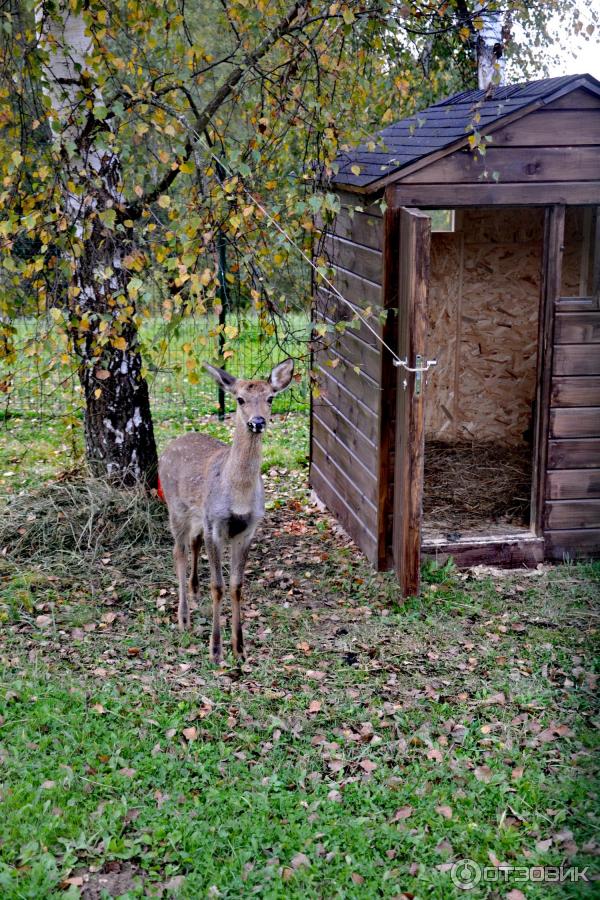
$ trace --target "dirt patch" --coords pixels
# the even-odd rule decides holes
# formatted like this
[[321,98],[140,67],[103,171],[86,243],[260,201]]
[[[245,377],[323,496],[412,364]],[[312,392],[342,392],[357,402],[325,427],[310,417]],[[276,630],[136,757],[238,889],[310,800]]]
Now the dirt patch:
[[102,900],[107,895],[111,897],[119,897],[143,883],[142,873],[140,869],[128,862],[112,861],[104,864],[100,870],[96,872],[88,869],[75,872],[67,881],[65,886],[74,886],[79,887],[82,900]]

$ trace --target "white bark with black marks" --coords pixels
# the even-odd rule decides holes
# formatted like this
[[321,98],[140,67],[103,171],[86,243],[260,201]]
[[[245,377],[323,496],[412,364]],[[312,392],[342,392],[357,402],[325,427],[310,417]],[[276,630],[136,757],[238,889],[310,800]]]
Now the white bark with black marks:
[[483,4],[477,4],[481,9],[480,14],[483,21],[483,27],[477,34],[477,53],[478,81],[479,89],[491,92],[494,87],[503,83],[505,62],[504,57],[504,44],[505,28],[502,12],[490,10]]
[[[143,377],[135,313],[135,302],[128,292],[130,275],[122,261],[132,248],[132,235],[122,224],[121,168],[117,154],[111,148],[111,130],[97,110],[103,104],[89,60],[92,45],[83,16],[72,11],[65,0],[55,3],[40,3],[36,12],[40,42],[47,55],[44,70],[44,91],[50,100],[53,114],[52,130],[62,176],[63,208],[80,251],[71,258],[72,282],[68,303],[71,322],[70,337],[79,362],[79,374],[85,401],[85,430],[87,459],[94,473],[125,483],[144,482],[155,485],[157,458],[146,382]],[[122,346],[99,341],[101,324]]]

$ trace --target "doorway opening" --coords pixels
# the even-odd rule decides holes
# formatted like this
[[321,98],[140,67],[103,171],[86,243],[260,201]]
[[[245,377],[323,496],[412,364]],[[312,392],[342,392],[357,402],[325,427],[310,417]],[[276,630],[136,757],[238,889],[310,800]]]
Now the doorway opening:
[[439,360],[428,385],[425,408],[425,454],[422,550],[486,540],[536,539],[531,530],[532,467],[543,232],[544,210],[532,208],[469,209],[456,212],[454,233],[432,233],[429,294],[427,355]]

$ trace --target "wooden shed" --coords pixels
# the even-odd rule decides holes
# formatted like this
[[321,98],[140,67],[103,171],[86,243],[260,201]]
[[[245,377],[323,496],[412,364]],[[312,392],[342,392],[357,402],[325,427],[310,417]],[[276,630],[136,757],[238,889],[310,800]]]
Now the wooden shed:
[[[342,205],[334,223],[325,229],[324,251],[333,272],[333,284],[350,306],[322,281],[315,289],[315,317],[335,324],[354,318],[353,308],[371,312],[368,320],[389,349],[363,324],[343,331],[312,359],[321,384],[311,415],[311,483],[315,492],[378,569],[395,568],[406,594],[418,590],[421,556],[453,557],[457,564],[533,565],[540,561],[600,556],[600,82],[588,75],[548,79],[498,88],[491,98],[476,90],[460,93],[390,127],[342,158],[332,184]],[[432,358],[438,364],[416,374],[397,364],[394,354],[410,368],[423,369]],[[473,151],[475,128],[486,154]]]

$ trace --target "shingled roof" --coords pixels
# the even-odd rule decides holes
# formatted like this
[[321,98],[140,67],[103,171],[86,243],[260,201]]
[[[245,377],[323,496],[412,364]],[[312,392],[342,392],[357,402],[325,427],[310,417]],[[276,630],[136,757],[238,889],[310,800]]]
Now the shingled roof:
[[[600,82],[591,76],[586,74],[545,79],[496,88],[492,97],[487,100],[483,90],[471,90],[459,93],[437,103],[414,115],[384,129],[374,136],[368,143],[377,145],[370,151],[366,143],[337,158],[338,172],[331,180],[332,185],[343,186],[363,192],[368,188],[378,189],[378,183],[415,162],[446,148],[453,147],[462,141],[467,142],[469,134],[473,132],[474,114],[479,113],[478,130],[485,129],[518,111],[550,102],[567,93],[581,87],[600,93]],[[352,167],[360,167],[359,175],[352,171]]]

